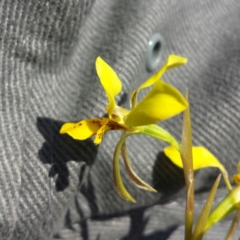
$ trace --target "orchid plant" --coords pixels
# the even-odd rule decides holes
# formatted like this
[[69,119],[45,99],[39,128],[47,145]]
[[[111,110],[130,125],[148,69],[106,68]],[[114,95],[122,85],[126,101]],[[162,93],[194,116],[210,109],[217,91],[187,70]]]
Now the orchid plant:
[[[154,192],[157,191],[137,176],[132,167],[127,152],[125,142],[126,138],[135,134],[144,134],[167,142],[180,150],[179,144],[171,134],[156,124],[156,123],[172,117],[180,113],[186,109],[188,105],[184,97],[177,89],[161,80],[160,79],[164,72],[184,64],[188,61],[181,56],[170,55],[162,69],[152,76],[131,94],[130,104],[131,108],[130,110],[121,107],[116,104],[115,98],[120,92],[122,88],[121,82],[115,71],[99,56],[96,60],[96,70],[101,83],[108,99],[108,105],[105,107],[109,118],[96,118],[83,120],[77,123],[68,122],[63,125],[60,131],[61,134],[66,133],[75,139],[80,140],[84,140],[95,135],[94,144],[101,144],[104,135],[107,131],[114,130],[122,130],[123,134],[116,146],[113,161],[113,172],[115,187],[119,195],[128,201],[135,202],[135,200],[128,192],[123,184],[120,173],[119,160],[120,151],[122,153],[127,172],[132,182],[140,188]],[[137,96],[139,91],[150,86],[154,86],[143,99],[137,104]]]
[[[106,110],[108,117],[87,119],[76,122],[68,122],[63,125],[60,130],[60,134],[67,134],[77,140],[84,140],[95,136],[94,143],[97,145],[101,143],[106,132],[114,130],[122,130],[122,135],[115,148],[113,159],[113,169],[114,185],[119,196],[128,201],[135,202],[136,200],[132,197],[123,184],[120,172],[119,160],[120,154],[122,154],[127,174],[132,182],[141,189],[155,192],[157,191],[140,178],[133,169],[127,152],[126,143],[126,138],[136,134],[142,134],[170,143],[164,150],[165,155],[177,166],[183,169],[185,177],[186,193],[185,236],[185,240],[196,239],[200,240],[208,230],[208,229],[235,210],[236,212],[233,222],[227,235],[226,239],[230,239],[236,229],[237,224],[240,218],[240,186],[233,189],[230,183],[226,169],[209,150],[201,146],[192,146],[191,122],[189,105],[188,100],[188,93],[185,98],[176,88],[164,82],[161,78],[164,73],[169,70],[187,63],[187,59],[179,56],[170,55],[162,68],[131,93],[130,98],[130,110],[117,105],[115,98],[121,91],[122,84],[116,72],[99,56],[96,60],[96,71],[108,100],[108,104]],[[210,213],[211,208],[220,179],[220,175],[216,180],[193,231],[194,203],[194,171],[200,169],[208,167],[218,167],[223,176],[229,193],[215,209]],[[184,113],[182,141],[181,145],[169,132],[157,125],[157,123],[175,116],[183,111]],[[147,87],[152,87],[143,99],[138,103],[137,99],[139,91]],[[234,175],[232,179],[236,184],[240,185],[240,163],[238,165],[238,174]]]

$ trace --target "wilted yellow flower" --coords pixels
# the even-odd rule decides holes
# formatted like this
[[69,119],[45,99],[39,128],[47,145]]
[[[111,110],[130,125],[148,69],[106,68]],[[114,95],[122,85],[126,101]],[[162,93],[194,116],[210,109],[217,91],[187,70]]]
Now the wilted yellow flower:
[[[192,148],[193,164],[193,168],[194,170],[198,170],[203,168],[212,167],[216,167],[220,169],[222,171],[226,171],[224,167],[211,152],[204,147],[200,146],[195,146]],[[164,152],[167,157],[176,165],[181,168],[183,168],[180,152],[176,150],[177,149],[172,146],[167,146],[169,147],[164,148]]]
[[[229,182],[228,178],[228,174],[225,168],[218,160],[209,150],[204,147],[200,146],[194,146],[192,148],[193,166],[193,170],[198,170],[203,168],[214,167],[219,168],[219,169],[223,175],[226,184],[229,190],[233,189],[232,188]],[[164,148],[164,152],[167,157],[176,165],[181,168],[183,168],[182,162],[181,158],[180,153],[176,148],[172,146],[167,146],[169,147]]]
[[[98,118],[88,119],[75,123],[70,122],[63,125],[60,131],[61,135],[66,133],[75,139],[80,140],[84,140],[96,135],[94,142],[96,144],[100,144],[105,133],[110,130],[122,130],[125,132],[118,144],[115,151],[114,160],[114,174],[115,186],[120,196],[128,200],[135,201],[127,192],[122,183],[118,160],[120,151],[126,138],[127,137],[133,134],[144,134],[168,142],[178,148],[179,148],[179,144],[168,132],[156,125],[157,122],[165,120],[174,116],[180,113],[186,109],[188,105],[185,99],[177,89],[161,80],[160,78],[164,72],[170,69],[186,63],[186,59],[178,56],[170,55],[163,68],[151,77],[136,90],[132,93],[131,102],[132,109],[130,110],[121,107],[116,104],[115,97],[120,93],[122,86],[120,79],[115,72],[102,58],[98,57],[96,60],[96,70],[101,83],[108,99],[108,105],[105,107],[109,118]],[[144,189],[152,191],[154,190],[147,184],[140,179],[132,169],[129,160],[127,160],[126,154],[123,154],[127,171],[131,180],[138,186]],[[150,86],[153,85],[152,89],[148,93],[138,105],[137,103],[137,93],[142,89]]]
[[[214,185],[216,184],[215,188],[212,192],[211,201],[209,197],[203,209],[204,212],[202,213],[200,218],[194,231],[193,239],[202,239],[203,235],[215,224],[219,222],[230,214],[235,211],[235,215],[227,236],[232,236],[235,231],[240,218],[240,186],[233,189],[230,183],[228,178],[228,174],[225,168],[210,151],[203,147],[199,146],[192,147],[193,170],[198,170],[203,168],[212,167],[217,167],[221,171],[225,181],[227,187],[229,192],[224,198],[212,211],[208,216],[211,207],[213,198],[220,179],[219,176]],[[183,168],[183,166],[181,158],[180,153],[176,148],[172,146],[167,146],[164,150],[165,155],[176,165],[181,168]],[[239,186],[240,174],[240,161],[237,168],[239,173],[234,175],[232,179]],[[225,237],[229,240],[230,238]]]

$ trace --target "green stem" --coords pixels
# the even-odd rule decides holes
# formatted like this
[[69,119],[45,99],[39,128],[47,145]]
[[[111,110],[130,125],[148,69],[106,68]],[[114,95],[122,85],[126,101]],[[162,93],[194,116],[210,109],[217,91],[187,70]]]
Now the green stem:
[[240,186],[237,187],[228,193],[228,194],[216,207],[211,213],[207,221],[205,232],[207,232],[212,226],[226,217],[234,211],[238,209],[240,209]]
[[152,125],[141,126],[140,131],[139,133],[147,135],[157,139],[160,140],[167,142],[173,146],[177,149],[180,150],[180,146],[176,139],[172,136],[169,132],[155,124],[150,124]]
[[224,180],[229,192],[232,190],[232,187],[228,177],[228,173],[226,171],[224,167],[222,168],[224,169],[220,169],[222,173]]
[[[193,168],[192,149],[192,130],[191,123],[190,108],[188,105],[188,108],[184,111],[183,115],[182,136],[182,141],[180,153],[182,161],[184,173],[186,190],[186,198],[185,219],[185,240],[189,240],[192,239],[192,231],[194,215],[194,172]],[[186,100],[188,103],[188,89],[186,92]]]

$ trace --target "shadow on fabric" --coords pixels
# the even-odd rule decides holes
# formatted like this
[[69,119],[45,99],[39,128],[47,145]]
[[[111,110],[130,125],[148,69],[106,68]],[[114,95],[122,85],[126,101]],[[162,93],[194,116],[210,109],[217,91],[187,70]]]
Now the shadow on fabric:
[[145,234],[144,231],[149,220],[149,217],[144,217],[144,213],[146,209],[147,208],[140,208],[130,211],[129,210],[130,224],[130,228],[127,236],[126,236],[120,239],[123,240],[156,240],[160,239],[164,240],[169,238],[169,237],[172,233],[178,226],[176,225],[171,226],[163,231],[159,230],[160,231],[154,231],[150,234]]
[[169,238],[171,235],[178,227],[179,226],[175,225],[169,227],[165,230],[161,230],[152,232],[151,234],[148,234],[144,236],[140,236],[139,238],[128,238],[128,240],[157,240],[165,240],[169,239]]
[[[172,163],[166,156],[163,152],[160,152],[157,156],[155,163],[153,167],[152,176],[153,186],[161,195],[159,202],[161,204],[163,204],[172,199],[179,191],[183,190],[185,186],[185,182],[183,170]],[[185,194],[185,192],[182,193]]]
[[[126,216],[130,218],[130,226],[126,224],[126,228],[130,228],[127,234],[120,239],[123,240],[143,240],[168,239],[171,234],[177,229],[178,225],[172,225],[167,228],[163,230],[156,230],[146,234],[146,230],[149,223],[150,217],[145,217],[145,211],[152,206],[147,206],[131,210],[113,214],[107,215],[109,214],[103,215],[105,214],[98,215],[98,208],[96,200],[94,193],[94,187],[91,181],[90,175],[85,179],[88,183],[87,186],[83,185],[81,189],[81,193],[87,198],[90,209],[91,209],[92,217],[86,219],[84,212],[80,203],[75,199],[76,212],[79,216],[81,220],[79,222],[79,228],[82,230],[78,232],[81,239],[88,240],[90,239],[91,224],[107,221],[113,219],[119,218],[121,222],[121,218]],[[162,151],[157,156],[152,172],[153,182],[153,186],[160,192],[161,196],[160,200],[154,204],[164,204],[164,203],[174,199],[176,193],[181,190],[184,190],[184,179],[183,170],[174,165],[164,154]],[[69,210],[65,217],[65,223],[67,228],[72,229],[73,224],[74,224],[71,220],[71,218]],[[70,145],[76,143],[76,141],[69,140],[65,139],[63,140]],[[102,236],[99,234],[96,239],[102,239]],[[185,196],[185,191],[183,191],[183,196]],[[63,135],[62,137],[67,137]],[[68,146],[66,143],[66,147]]]
[[[178,225],[172,225],[167,228],[163,230],[157,230],[153,231],[150,233],[146,233],[146,228],[149,221],[149,217],[144,217],[144,212],[148,209],[147,207],[143,207],[143,208],[134,209],[127,212],[109,215],[102,215],[90,218],[82,218],[82,219],[79,223],[81,231],[80,232],[81,239],[86,240],[90,240],[89,225],[90,224],[94,225],[95,221],[97,226],[99,222],[101,222],[107,221],[113,219],[113,221],[117,221],[116,218],[119,218],[119,221],[122,221],[122,217],[126,217],[127,215],[130,219],[130,227],[127,222],[126,224],[126,228],[129,228],[127,235],[123,236],[120,240],[157,240],[161,239],[163,240],[168,239],[171,235],[178,227]],[[99,239],[105,239],[103,235],[102,237],[100,233],[96,236],[96,240]],[[76,202],[78,206],[77,208],[77,212],[82,216],[83,216],[81,212],[79,212],[80,208],[79,209],[79,204],[80,203]],[[91,230],[91,225],[90,228]]]
[[[97,148],[90,139],[83,141],[78,141],[73,139],[67,135],[60,135],[59,131],[64,122],[62,122],[47,118],[43,118],[39,117],[36,124],[38,129],[44,138],[45,140],[38,154],[41,161],[45,164],[52,164],[51,168],[49,172],[49,177],[53,177],[57,175],[56,184],[56,191],[62,191],[68,187],[69,183],[69,173],[67,163],[69,161],[83,162],[88,165],[92,165],[95,159],[97,152]],[[81,174],[80,174],[79,179],[81,183]]]

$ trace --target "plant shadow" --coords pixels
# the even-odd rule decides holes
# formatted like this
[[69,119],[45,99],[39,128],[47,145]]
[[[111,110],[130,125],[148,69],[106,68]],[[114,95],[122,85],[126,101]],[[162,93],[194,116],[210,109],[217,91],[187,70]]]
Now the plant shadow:
[[[58,132],[63,124],[63,122],[54,120],[49,118],[38,117],[36,122],[38,130],[42,135],[44,137],[45,141],[42,146],[38,153],[40,161],[45,164],[52,164],[49,173],[49,177],[53,177],[57,175],[56,184],[56,191],[64,191],[68,187],[69,183],[69,171],[67,166],[67,162],[72,161],[81,162],[88,166],[93,164],[97,153],[97,148],[90,139],[83,141],[78,141],[73,139],[66,134],[62,135]],[[79,177],[81,183],[81,177],[81,173]]]

